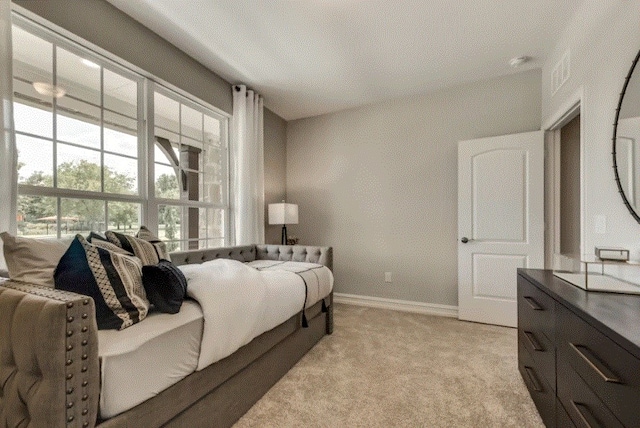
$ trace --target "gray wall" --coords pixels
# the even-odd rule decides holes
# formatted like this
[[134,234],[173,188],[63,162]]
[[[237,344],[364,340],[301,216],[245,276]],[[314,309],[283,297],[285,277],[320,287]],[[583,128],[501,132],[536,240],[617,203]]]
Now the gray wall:
[[[544,127],[549,127],[577,100],[581,100],[581,133],[582,137],[581,166],[582,199],[581,203],[582,237],[582,253],[592,254],[596,246],[612,246],[629,248],[631,259],[640,260],[640,226],[627,210],[619,193],[614,178],[612,155],[612,141],[615,112],[626,75],[640,47],[640,32],[637,25],[640,20],[640,1],[611,0],[606,2],[586,1],[568,26],[543,67],[542,82],[542,115]],[[571,76],[553,96],[550,91],[552,69],[568,48],[571,53]],[[596,222],[602,215],[606,221],[606,231],[600,234],[596,227]]]
[[[48,0],[44,1],[24,0],[13,0],[14,3],[134,65],[186,91],[228,113],[232,114],[232,85],[165,40],[104,0]],[[279,201],[284,197],[285,191],[286,122],[275,113],[265,108],[264,120],[265,150],[265,198],[267,202]],[[265,225],[267,242],[272,242],[275,235],[279,241],[279,229],[275,230],[273,226]]]
[[[334,246],[336,292],[360,295],[457,306],[457,142],[461,140],[538,130],[541,122],[541,101],[540,70],[533,70],[496,79],[469,84],[429,94],[391,101],[332,114],[289,122],[287,126],[287,196],[289,201],[299,204],[300,224],[289,226],[290,233],[299,236],[304,244]],[[384,271],[393,271],[393,284],[384,284]]]
[[265,243],[277,244],[281,242],[281,225],[269,225],[267,207],[269,203],[277,203],[282,201],[286,196],[286,134],[287,122],[283,119],[271,112],[266,110],[264,119],[265,161]]

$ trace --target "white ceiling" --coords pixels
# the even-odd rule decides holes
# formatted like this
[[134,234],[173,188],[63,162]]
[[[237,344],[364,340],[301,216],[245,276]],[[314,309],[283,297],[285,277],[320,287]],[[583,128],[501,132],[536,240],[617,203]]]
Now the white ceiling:
[[[107,0],[114,5],[163,37],[232,83],[243,83],[263,94],[267,107],[287,120],[312,116],[393,98],[432,91],[457,84],[499,76],[531,68],[540,68],[562,31],[584,0],[269,0]],[[509,58],[522,55],[530,56],[533,60],[516,70],[508,67]]]

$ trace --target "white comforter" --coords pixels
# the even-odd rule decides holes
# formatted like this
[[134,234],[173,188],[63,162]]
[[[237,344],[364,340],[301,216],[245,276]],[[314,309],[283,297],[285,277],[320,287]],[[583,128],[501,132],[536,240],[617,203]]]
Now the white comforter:
[[[101,363],[101,376],[100,416],[106,419],[125,411],[157,394],[190,374],[226,357],[259,335],[281,324],[302,310],[305,300],[307,308],[329,295],[333,287],[333,276],[329,269],[321,265],[295,262],[257,261],[246,264],[231,260],[220,259],[199,265],[179,266],[188,279],[188,295],[199,302],[188,300],[184,302],[179,314],[152,313],[142,322],[123,330],[100,330],[98,343]],[[124,396],[120,391],[129,391]]]
[[257,336],[275,327],[300,311],[305,304],[305,284],[301,277],[292,272],[261,272],[241,262],[225,259],[217,259],[197,265],[184,265],[179,267],[185,275],[188,281],[187,295],[198,301],[204,314],[204,330],[197,370],[201,370],[211,364],[228,356]]

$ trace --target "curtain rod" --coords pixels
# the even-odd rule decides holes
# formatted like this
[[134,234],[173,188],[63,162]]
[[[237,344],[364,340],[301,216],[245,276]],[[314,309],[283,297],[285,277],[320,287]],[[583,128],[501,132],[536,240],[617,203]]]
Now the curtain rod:
[[[235,91],[240,92],[241,89],[239,85],[234,85],[233,87]],[[248,93],[250,90],[252,91],[254,90],[249,89],[248,88],[245,95],[247,96],[250,94]],[[255,91],[254,92],[255,94]]]

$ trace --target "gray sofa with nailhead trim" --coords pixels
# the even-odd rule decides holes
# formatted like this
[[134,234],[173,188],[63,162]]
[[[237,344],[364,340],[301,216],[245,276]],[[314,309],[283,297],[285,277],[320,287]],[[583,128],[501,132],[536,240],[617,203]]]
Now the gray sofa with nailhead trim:
[[[108,420],[98,420],[100,385],[97,326],[93,299],[85,296],[35,285],[8,281],[0,283],[0,427],[99,427],[104,428],[133,426],[156,427],[229,427],[238,419],[310,349],[326,334],[332,334],[333,314],[332,294],[306,311],[309,327],[301,328],[302,314],[298,314],[275,328],[259,336],[230,356],[188,376],[154,397],[127,411]],[[178,252],[170,254],[175,264],[199,263],[218,258],[228,258],[246,262],[262,259],[319,263],[333,269],[332,247],[263,245],[250,245]]]

